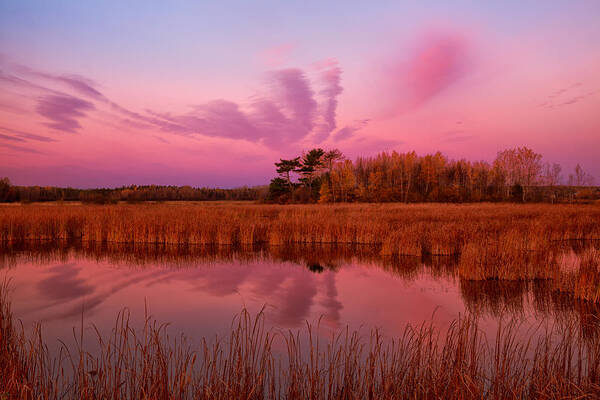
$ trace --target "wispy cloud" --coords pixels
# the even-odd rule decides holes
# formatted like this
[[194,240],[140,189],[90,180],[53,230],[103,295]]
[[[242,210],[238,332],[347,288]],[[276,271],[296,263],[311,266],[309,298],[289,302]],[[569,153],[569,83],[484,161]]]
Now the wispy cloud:
[[102,93],[101,93],[93,87],[93,83],[89,80],[85,78],[75,75],[68,75],[66,76],[50,76],[57,81],[62,82],[76,91],[82,95],[100,100],[107,100]]
[[550,109],[559,107],[572,105],[580,102],[598,94],[600,90],[590,90],[586,88],[582,82],[577,82],[557,90],[548,95],[545,100],[538,104],[539,107]]
[[318,93],[323,99],[321,114],[322,116],[322,123],[318,126],[315,138],[315,142],[319,143],[326,139],[336,128],[336,116],[338,104],[337,98],[343,91],[341,84],[341,80],[342,70],[338,63],[334,58],[318,64],[317,67],[319,70],[319,79],[323,87]]
[[25,140],[20,138],[7,135],[1,134],[0,135],[0,139],[5,140],[17,142],[26,142]]
[[455,31],[443,30],[433,30],[421,34],[406,51],[398,52],[391,52],[385,65],[380,84],[380,96],[388,102],[386,114],[396,114],[405,112],[425,105],[459,83],[463,79],[475,70],[475,50],[468,37]]
[[369,123],[370,119],[366,119],[362,120],[356,120],[353,124],[345,126],[337,131],[333,136],[333,140],[337,142],[346,140],[352,138],[356,132],[362,129]]
[[[95,110],[111,117],[110,124],[118,123],[127,129],[141,130],[153,134],[160,132],[191,137],[200,136],[250,141],[274,148],[292,145],[306,140],[318,143],[327,138],[337,127],[336,119],[338,104],[337,97],[342,93],[341,78],[342,70],[335,59],[313,65],[316,74],[313,81],[301,68],[285,68],[266,72],[262,91],[245,102],[238,102],[225,99],[217,99],[193,106],[191,111],[186,113],[172,113],[154,110],[134,111],[123,106],[103,94],[92,80],[78,75],[66,74],[53,74],[22,66],[16,66],[12,72],[2,73],[0,77],[27,92],[35,104],[34,108],[37,113],[48,120],[44,125],[53,129],[73,133],[81,130],[83,121]],[[53,141],[40,135],[16,135],[10,136],[42,141]]]
[[15,68],[16,71],[32,78],[41,78],[50,81],[56,82],[74,90],[81,95],[95,99],[104,101],[107,100],[102,93],[101,93],[94,87],[95,83],[90,79],[74,74],[57,75],[36,70],[23,65],[17,65]]
[[314,93],[308,80],[305,74],[302,70],[295,68],[290,68],[267,73],[271,84],[272,96],[279,104],[281,111],[290,113],[290,118],[305,132],[310,132],[314,126],[315,122],[314,118],[317,110],[317,103],[314,98]]
[[35,154],[45,154],[41,152],[32,148],[26,147],[20,145],[16,145],[5,143],[0,142],[0,147],[4,147],[13,150],[20,152],[30,153]]
[[154,138],[161,142],[165,144],[168,144],[171,143],[162,137],[157,135],[153,135]]
[[335,119],[337,104],[335,97],[342,91],[339,81],[340,69],[335,66],[322,71],[321,79],[327,84],[317,96],[310,81],[303,70],[296,68],[290,68],[266,72],[266,90],[264,94],[254,97],[247,105],[227,100],[215,100],[195,106],[192,111],[186,114],[173,114],[149,111],[147,116],[135,114],[128,114],[131,118],[153,126],[162,131],[186,136],[197,135],[260,142],[270,147],[278,147],[295,143],[306,138],[318,129],[322,137],[327,137],[336,126]]
[[470,66],[470,49],[466,39],[456,34],[442,33],[432,33],[422,38],[413,51],[406,66],[405,75],[406,85],[411,97],[412,104],[419,105],[428,101],[452,85],[468,73]]
[[[24,141],[24,139],[37,141],[42,142],[57,142],[57,140],[53,138],[41,135],[33,134],[19,130],[13,129],[8,128],[0,126],[0,130],[13,135],[9,137],[17,138]],[[7,136],[6,134],[2,136]]]
[[40,115],[45,117],[50,120],[46,125],[51,128],[72,133],[78,130],[81,126],[78,119],[86,116],[86,112],[95,109],[92,103],[76,97],[70,96],[49,95],[39,98],[36,110]]

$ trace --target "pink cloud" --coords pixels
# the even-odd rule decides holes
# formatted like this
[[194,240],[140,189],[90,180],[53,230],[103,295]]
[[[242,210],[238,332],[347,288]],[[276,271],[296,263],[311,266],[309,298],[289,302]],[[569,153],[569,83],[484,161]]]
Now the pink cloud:
[[101,100],[105,100],[105,97],[98,90],[94,88],[92,82],[82,77],[74,75],[68,76],[61,76],[53,77],[54,79],[64,83],[72,88],[81,94],[93,98]]
[[412,93],[412,98],[415,103],[421,103],[427,101],[453,84],[466,74],[468,70],[469,49],[465,40],[459,36],[451,35],[432,35],[424,39],[415,50],[408,65],[408,86]]
[[27,98],[34,103],[34,110],[50,121],[43,124],[51,128],[73,133],[81,128],[81,122],[92,111],[96,111],[94,117],[96,121],[111,127],[144,131],[154,134],[161,132],[190,137],[199,136],[251,141],[275,148],[292,145],[312,136],[322,142],[336,127],[337,97],[343,90],[340,83],[342,70],[334,59],[319,65],[316,79],[311,82],[304,70],[297,68],[287,68],[266,72],[265,90],[244,103],[223,99],[212,100],[195,106],[188,113],[176,113],[148,110],[141,112],[133,111],[110,99],[98,90],[92,80],[76,75],[52,74],[22,66],[12,66],[13,73],[0,74],[0,78],[9,81]]
[[[277,147],[294,143],[308,136],[313,130],[317,122],[318,104],[310,82],[302,70],[292,68],[267,72],[268,92],[245,105],[226,100],[216,100],[196,106],[192,112],[186,114],[174,115],[149,111],[153,118],[141,116],[142,120],[151,124],[163,131],[189,136],[196,135],[261,142],[268,146]],[[130,115],[135,118],[140,119],[137,115]]]
[[28,147],[6,143],[4,143],[0,141],[0,147],[2,147],[13,150],[18,152],[22,152],[36,154],[43,154],[43,153],[35,149]]
[[314,93],[310,86],[310,83],[302,70],[293,68],[269,72],[269,81],[271,82],[274,98],[278,100],[283,110],[288,111],[291,115],[293,120],[306,130],[306,132],[310,132],[314,126],[314,118],[317,108],[317,104],[313,96]]
[[600,90],[590,91],[581,81],[554,92],[547,96],[543,102],[538,104],[539,107],[547,108],[549,109],[576,104],[577,103],[599,94]]
[[258,139],[259,135],[255,127],[249,120],[247,115],[242,111],[237,103],[225,100],[215,100],[196,107],[193,114],[184,115],[176,117],[174,121],[193,132],[212,137],[224,137],[234,139],[245,139],[247,140]]
[[0,134],[0,140],[4,140],[16,142],[25,142],[25,140],[21,138],[8,135]]
[[82,127],[77,119],[85,116],[87,111],[93,110],[95,108],[93,104],[89,102],[72,96],[50,95],[39,98],[36,110],[39,114],[51,120],[51,122],[46,123],[47,126],[58,130],[69,132],[74,132]]
[[331,59],[317,66],[320,70],[319,75],[319,79],[324,87],[319,91],[319,95],[323,98],[323,103],[321,112],[323,122],[318,128],[315,137],[315,141],[319,143],[326,139],[336,128],[336,116],[338,104],[337,98],[343,91],[341,84],[341,77],[342,71],[336,59]]
[[362,129],[370,122],[367,118],[363,120],[359,120],[349,125],[347,125],[337,131],[333,136],[333,140],[337,142],[342,141],[349,139],[354,136],[356,132]]
[[[20,130],[12,129],[0,126],[0,131],[3,131],[11,135],[11,137],[16,137],[23,141],[32,140],[42,142],[56,142],[57,140],[46,136],[28,133]],[[6,134],[2,136],[7,136]]]
[[395,112],[407,108],[413,108],[423,105],[453,86],[472,71],[473,65],[473,49],[468,39],[461,34],[445,32],[431,32],[421,36],[415,43],[407,54],[403,54],[396,60],[388,71],[383,90],[388,91],[393,87],[395,100]]
[[56,82],[74,90],[80,94],[94,99],[106,101],[107,100],[102,93],[97,90],[93,81],[84,77],[77,75],[57,75],[35,70],[25,66],[19,65],[16,70],[33,78],[41,78],[50,81]]

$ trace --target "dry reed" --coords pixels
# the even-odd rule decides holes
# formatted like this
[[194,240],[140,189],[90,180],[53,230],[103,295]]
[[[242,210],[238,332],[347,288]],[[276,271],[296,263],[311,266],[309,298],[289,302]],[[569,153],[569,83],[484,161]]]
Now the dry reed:
[[[133,246],[150,244],[182,248],[216,245],[239,246],[347,245],[354,246],[368,245],[375,247],[385,257],[447,255],[460,257],[458,272],[461,279],[478,280],[492,279],[515,280],[554,279],[557,290],[574,293],[575,297],[591,301],[600,301],[597,284],[600,280],[600,272],[597,267],[589,266],[575,278],[560,269],[557,248],[567,241],[576,241],[600,239],[600,209],[597,205],[499,204],[354,204],[332,205],[288,205],[179,203],[101,206],[97,205],[33,205],[0,207],[0,246],[6,249],[28,242],[82,241],[102,245],[115,243]],[[598,252],[589,253],[586,265],[598,265]],[[581,283],[566,283],[578,279]]]
[[[266,329],[262,312],[253,317],[246,310],[235,318],[229,336],[213,341],[202,340],[199,348],[192,348],[183,337],[170,338],[167,326],[147,318],[142,330],[132,329],[126,309],[118,315],[112,335],[104,337],[96,330],[99,351],[92,353],[83,348],[83,333],[74,335],[75,346],[64,345],[56,359],[50,357],[38,327],[31,338],[26,338],[21,327],[13,322],[6,284],[0,290],[0,394],[11,399],[125,399],[232,399],[358,399],[437,398],[454,399],[597,398],[600,394],[600,341],[597,337],[584,340],[572,325],[530,333],[528,338],[518,340],[518,327],[515,323],[501,324],[494,338],[486,338],[472,317],[457,319],[447,331],[439,331],[430,323],[407,327],[400,337],[388,340],[376,329],[369,335],[343,330],[324,340],[318,332],[319,327],[308,327],[295,332],[282,332]],[[287,349],[282,353],[273,350],[278,342]]]
[[297,243],[371,244],[383,246],[387,254],[412,255],[457,253],[466,244],[479,238],[515,234],[525,242],[524,248],[531,250],[543,249],[549,241],[572,239],[600,239],[600,208],[594,205],[556,205],[472,204],[462,205],[440,204],[386,204],[300,205],[280,206],[276,205],[204,204],[185,203],[181,204],[101,205],[35,205],[0,207],[0,242],[11,243],[29,240],[77,240],[125,243],[152,243],[186,245],[197,244],[247,244],[266,243],[274,245]]
[[587,248],[577,260],[579,265],[574,268],[564,264],[561,269],[555,273],[555,285],[557,290],[571,294],[576,298],[592,302],[600,302],[600,250],[593,248]]

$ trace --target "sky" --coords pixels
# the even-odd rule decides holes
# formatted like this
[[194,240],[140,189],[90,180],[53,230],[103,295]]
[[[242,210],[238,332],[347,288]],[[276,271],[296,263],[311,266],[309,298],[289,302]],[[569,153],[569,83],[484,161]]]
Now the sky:
[[316,147],[340,149],[349,159],[385,151],[444,152],[449,158],[492,161],[499,150],[524,145],[543,155],[544,161],[561,164],[565,178],[577,164],[600,180],[600,2],[595,0],[547,1],[348,1],[63,1],[0,0],[0,175],[19,185],[91,187],[114,187],[133,184],[162,184],[222,187],[266,184],[274,174],[274,162]]

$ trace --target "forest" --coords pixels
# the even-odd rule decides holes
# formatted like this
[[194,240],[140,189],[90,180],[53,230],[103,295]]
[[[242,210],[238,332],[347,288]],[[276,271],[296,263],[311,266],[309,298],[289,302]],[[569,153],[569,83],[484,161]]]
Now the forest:
[[228,189],[184,186],[134,185],[115,188],[87,189],[12,185],[8,178],[0,178],[0,202],[17,202],[80,201],[85,203],[112,204],[120,202],[169,201],[256,201],[270,203],[404,202],[479,202],[483,201],[542,202],[568,202],[600,199],[600,188],[592,186],[595,179],[579,165],[565,177],[559,164],[543,162],[543,156],[526,147],[502,150],[491,164],[485,161],[453,160],[438,152],[421,156],[413,152],[383,152],[371,157],[359,157],[353,161],[346,158],[340,150],[313,149],[291,159],[281,159],[275,163],[277,177],[273,178],[268,186],[243,187]]
[[124,187],[114,188],[88,189],[63,188],[48,186],[11,186],[9,178],[2,178],[0,182],[0,202],[20,202],[24,203],[33,202],[66,201],[80,201],[85,203],[106,204],[113,204],[122,201],[133,203],[148,201],[240,201],[257,200],[263,187],[243,187],[230,189],[208,188],[196,188],[189,186],[171,186],[149,185],[142,186],[132,185]]
[[281,159],[275,165],[278,176],[271,180],[266,201],[283,203],[379,202],[447,202],[511,201],[522,202],[562,202],[600,198],[599,188],[592,187],[595,179],[578,164],[565,181],[560,164],[543,163],[542,155],[526,147],[520,147],[499,152],[492,164],[485,161],[451,160],[440,152],[419,156],[414,151],[405,153],[383,152],[373,157],[359,157],[354,161],[349,160],[337,149],[326,151],[320,148],[311,150],[294,159]]

